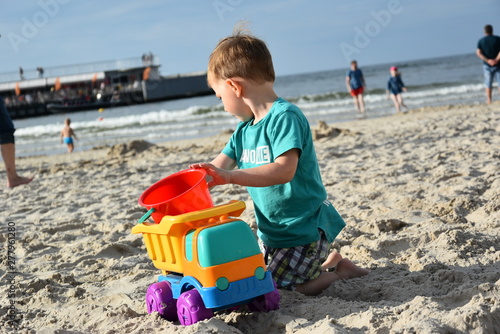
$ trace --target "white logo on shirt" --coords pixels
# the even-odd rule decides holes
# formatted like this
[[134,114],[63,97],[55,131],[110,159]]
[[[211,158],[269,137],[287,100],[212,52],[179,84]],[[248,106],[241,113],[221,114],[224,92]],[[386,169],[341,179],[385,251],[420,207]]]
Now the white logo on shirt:
[[270,163],[270,153],[269,146],[265,145],[267,146],[260,146],[253,150],[251,149],[244,149],[242,153],[242,155],[240,159],[240,162],[246,163],[259,164],[265,164]]

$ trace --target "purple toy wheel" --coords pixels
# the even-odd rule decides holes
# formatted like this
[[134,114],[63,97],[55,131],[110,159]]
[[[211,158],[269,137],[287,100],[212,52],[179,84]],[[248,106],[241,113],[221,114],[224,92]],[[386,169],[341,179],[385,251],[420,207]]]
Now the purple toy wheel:
[[256,311],[263,312],[267,312],[279,309],[280,295],[275,282],[273,281],[275,289],[272,291],[263,295],[256,297],[252,302],[248,304],[249,309],[254,312]]
[[156,283],[149,286],[146,293],[146,304],[148,313],[158,312],[160,316],[167,320],[172,321],[178,320],[177,319],[176,301],[173,297],[171,288],[170,283],[164,281]]
[[206,308],[200,294],[196,289],[192,289],[181,294],[177,302],[177,312],[178,318],[181,324],[185,326],[188,326],[200,321],[213,317],[213,311]]

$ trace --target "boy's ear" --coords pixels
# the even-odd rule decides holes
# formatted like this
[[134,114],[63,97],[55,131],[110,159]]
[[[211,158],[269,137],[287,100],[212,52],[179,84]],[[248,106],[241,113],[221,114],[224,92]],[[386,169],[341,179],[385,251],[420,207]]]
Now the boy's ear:
[[237,97],[241,97],[243,87],[240,81],[236,79],[232,78],[228,78],[230,79],[226,79],[226,83],[235,93]]

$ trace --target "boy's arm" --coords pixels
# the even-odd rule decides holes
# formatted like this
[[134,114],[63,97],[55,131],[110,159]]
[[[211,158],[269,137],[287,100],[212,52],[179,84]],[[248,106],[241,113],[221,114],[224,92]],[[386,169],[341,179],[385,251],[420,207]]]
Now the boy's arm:
[[[226,184],[234,184],[251,187],[264,187],[286,183],[292,180],[296,172],[299,156],[299,149],[292,149],[277,157],[273,163],[268,164],[252,168],[245,169],[227,170],[216,166],[215,164],[220,166],[221,161],[226,161],[219,155],[213,162],[214,164],[205,164],[203,163],[191,165],[191,168],[204,168],[212,178],[208,183],[209,187]],[[227,159],[234,161],[226,156]]]
[[348,76],[346,76],[346,81],[345,79],[346,83],[346,87],[349,93],[350,91],[351,93],[350,81],[350,77]]
[[212,160],[211,164],[218,168],[224,169],[227,170],[231,170],[235,168],[236,166],[236,161],[232,159],[225,154],[224,153],[220,153],[216,158]]
[[248,169],[236,170],[233,171],[231,177],[231,183],[244,186],[257,187],[264,187],[287,183],[291,181],[295,175],[297,168],[299,157],[299,149],[294,148],[277,157],[273,163],[268,164]]
[[193,164],[189,165],[189,168],[199,168],[204,169],[207,173],[207,183],[210,188],[218,185],[227,184],[223,181],[225,176],[223,176],[225,171],[234,169],[236,166],[236,161],[232,159],[225,154],[221,153],[210,163],[201,163]]

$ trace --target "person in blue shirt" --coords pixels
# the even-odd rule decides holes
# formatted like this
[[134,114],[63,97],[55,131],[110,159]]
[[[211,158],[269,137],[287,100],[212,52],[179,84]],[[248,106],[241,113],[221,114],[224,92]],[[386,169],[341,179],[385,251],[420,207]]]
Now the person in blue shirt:
[[500,90],[500,37],[493,35],[493,27],[490,25],[485,25],[484,30],[485,36],[479,40],[477,45],[476,54],[483,62],[483,66],[484,82],[487,101],[489,105],[492,101],[492,87],[495,76],[499,86],[499,92]]
[[390,68],[391,77],[390,75],[387,85],[387,99],[391,98],[394,104],[397,113],[401,113],[401,106],[408,110],[407,106],[404,104],[402,94],[403,90],[405,93],[407,90],[401,78],[401,74],[398,71],[397,67],[394,66]]
[[358,67],[357,60],[352,60],[350,70],[347,71],[346,76],[346,86],[349,93],[353,98],[356,108],[358,112],[358,116],[365,117],[365,105],[363,95],[366,84],[362,71]]
[[221,40],[210,56],[207,75],[208,83],[222,102],[226,111],[238,118],[240,122],[222,152],[209,163],[190,164],[190,168],[202,168],[206,170],[209,187],[231,184],[246,186],[254,204],[259,239],[270,271],[279,288],[294,290],[307,295],[317,295],[339,279],[346,279],[366,275],[369,271],[356,265],[336,252],[330,252],[331,243],[344,227],[345,223],[330,201],[322,181],[309,124],[301,109],[276,95],[273,87],[275,78],[271,54],[263,41],[242,30],[237,30],[234,34]]

